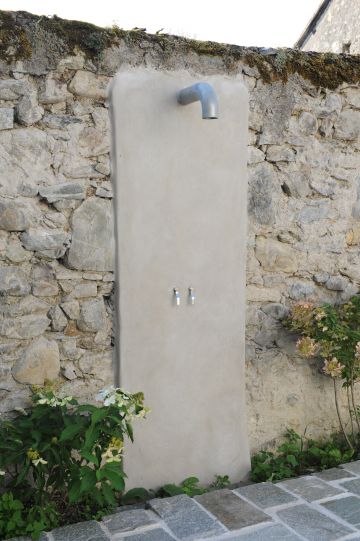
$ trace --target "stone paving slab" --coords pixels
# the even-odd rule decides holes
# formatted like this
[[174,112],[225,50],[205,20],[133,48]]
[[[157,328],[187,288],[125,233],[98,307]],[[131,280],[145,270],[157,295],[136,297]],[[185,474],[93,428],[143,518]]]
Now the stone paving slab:
[[298,499],[273,483],[266,482],[245,486],[233,491],[243,496],[251,501],[259,507],[264,509],[289,503],[294,502]]
[[342,464],[340,467],[348,471],[357,475],[360,475],[360,460],[359,460],[348,463]]
[[111,534],[121,533],[137,529],[143,527],[154,525],[157,523],[155,514],[151,516],[145,509],[135,509],[116,513],[102,518],[104,524]]
[[[209,492],[192,499],[185,495],[162,499],[156,498],[144,504],[119,507],[110,515],[103,517],[102,522],[90,521],[61,527],[41,536],[40,541],[223,541],[346,541],[360,541],[360,472],[357,473],[360,461],[334,468],[310,475],[283,481],[277,484],[267,483],[250,484]],[[33,541],[29,538],[20,536],[9,541]]]
[[344,536],[353,532],[353,530],[333,520],[329,517],[321,513],[307,505],[296,505],[280,511],[277,514],[281,520],[297,533],[309,541],[334,541]]
[[192,499],[185,495],[181,495],[162,499],[158,498],[150,501],[150,508],[163,519],[171,531],[178,539],[187,541],[204,538],[218,536],[226,531],[224,528]]
[[281,485],[294,494],[301,497],[310,502],[342,494],[344,491],[336,488],[315,477],[305,476],[307,477],[301,477],[288,480],[280,483],[280,487]]
[[353,496],[349,496],[343,498],[334,500],[327,502],[321,503],[322,506],[349,523],[353,525],[358,528],[360,527],[360,498]]
[[206,493],[195,498],[200,504],[217,518],[224,526],[230,530],[237,530],[245,527],[264,522],[268,522],[272,519],[264,513],[245,501],[228,489],[224,489]]
[[351,480],[341,483],[341,487],[342,487],[350,492],[360,496],[360,479],[358,478]]
[[108,541],[109,537],[105,533],[100,526],[98,522],[94,521],[87,521],[89,522],[84,522],[70,525],[55,529],[51,532],[55,541]]
[[235,537],[229,538],[229,541],[299,541],[301,538],[289,530],[284,526],[279,524],[275,524],[264,528],[244,534],[240,534]]
[[116,537],[116,541],[128,541],[126,540],[133,541],[174,541],[175,538],[168,533],[162,529],[157,528],[155,529],[139,533],[132,535],[127,535],[123,537]]
[[329,468],[331,469],[324,470],[320,472],[317,472],[313,474],[312,475],[321,479],[324,481],[331,481],[349,478],[353,478],[354,476],[355,475],[346,470],[341,468]]

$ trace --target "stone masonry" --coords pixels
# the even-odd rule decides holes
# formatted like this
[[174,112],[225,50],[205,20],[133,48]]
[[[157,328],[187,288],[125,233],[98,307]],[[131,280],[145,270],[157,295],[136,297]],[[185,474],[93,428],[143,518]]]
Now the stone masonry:
[[[0,412],[6,413],[29,404],[30,384],[42,385],[46,380],[59,380],[61,392],[85,399],[92,399],[96,391],[114,380],[112,315],[113,311],[114,249],[110,172],[110,125],[106,95],[112,76],[123,66],[144,65],[163,70],[189,70],[205,80],[207,75],[220,73],[227,77],[242,75],[248,87],[250,99],[249,138],[248,274],[247,359],[247,394],[250,442],[253,450],[274,444],[288,426],[315,436],[338,430],[331,381],[319,373],[317,364],[300,358],[295,351],[295,338],[282,329],[281,320],[295,301],[344,302],[357,292],[360,284],[359,255],[360,225],[360,88],[355,82],[343,82],[336,90],[317,85],[295,72],[282,80],[267,81],[262,69],[245,60],[252,51],[241,49],[241,57],[225,51],[223,55],[206,49],[180,49],[176,38],[149,37],[145,34],[120,35],[115,44],[104,47],[95,59],[79,45],[70,51],[64,40],[42,27],[39,18],[21,13],[13,15],[20,25],[17,33],[32,44],[31,54],[16,56],[20,44],[9,45],[0,66]],[[279,64],[285,53],[266,50],[255,53],[262,58],[275,57]]]
[[[101,522],[90,521],[61,527],[41,536],[41,541],[192,541],[200,540],[228,541],[360,541],[360,465],[358,461],[312,475],[284,481],[278,484],[262,483],[245,486],[232,490],[226,489],[209,492],[192,499],[185,495],[181,495],[169,498],[150,500],[146,505],[139,505],[120,508],[114,514],[103,517]],[[23,536],[10,541],[31,541]]]
[[358,23],[360,15],[360,4],[352,0],[331,0],[315,27],[308,35],[302,49],[306,51],[316,51],[358,54],[360,53],[360,38],[358,28]]

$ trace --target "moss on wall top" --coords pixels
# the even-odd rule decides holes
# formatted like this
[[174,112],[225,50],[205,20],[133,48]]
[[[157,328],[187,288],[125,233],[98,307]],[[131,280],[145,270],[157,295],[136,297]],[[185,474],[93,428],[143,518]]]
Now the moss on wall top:
[[36,16],[26,12],[12,12],[0,11],[0,58],[10,63],[15,60],[31,58],[32,52],[39,39],[53,40],[59,55],[72,54],[77,47],[95,62],[100,60],[104,50],[123,41],[130,47],[139,48],[145,43],[150,47],[158,48],[165,57],[195,52],[199,55],[218,56],[222,58],[226,66],[232,65],[238,61],[257,68],[263,81],[267,83],[278,80],[286,82],[290,74],[298,73],[317,87],[324,87],[334,89],[344,82],[351,84],[360,82],[360,55],[351,55],[327,53],[304,52],[292,49],[279,49],[249,48],[212,42],[205,42],[164,34],[148,34],[143,29],[126,31],[118,28],[101,28],[89,23],[61,19],[57,17]]

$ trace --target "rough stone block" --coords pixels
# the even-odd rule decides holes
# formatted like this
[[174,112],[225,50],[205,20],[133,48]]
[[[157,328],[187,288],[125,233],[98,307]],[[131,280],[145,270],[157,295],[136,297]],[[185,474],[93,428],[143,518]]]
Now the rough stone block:
[[295,282],[291,287],[289,292],[289,296],[293,299],[296,300],[300,300],[309,298],[314,293],[315,289],[313,284],[309,282]]
[[76,94],[80,96],[102,100],[106,99],[107,95],[107,88],[110,78],[103,76],[98,76],[88,71],[78,70],[70,83],[69,87],[70,93]]
[[29,126],[39,121],[42,117],[44,113],[43,108],[38,105],[37,96],[35,92],[31,92],[21,97],[17,105],[15,110],[16,114],[16,118],[19,123],[24,125]]
[[70,241],[70,234],[64,230],[48,229],[36,229],[30,228],[29,230],[21,235],[21,240],[25,248],[30,251],[35,251],[40,256],[50,259],[56,259],[62,257],[65,253]]
[[309,541],[333,541],[353,532],[351,529],[333,520],[327,516],[317,511],[306,505],[297,505],[281,511],[277,513],[280,519],[297,533]]
[[97,332],[104,328],[106,321],[106,311],[103,299],[93,299],[95,300],[84,301],[81,306],[80,313],[80,317],[77,322],[78,328],[86,332]]
[[66,328],[68,321],[64,313],[58,305],[57,305],[53,307],[52,307],[49,312],[49,316],[51,320],[51,325],[53,330],[59,332],[63,331]]
[[66,301],[64,302],[60,305],[63,310],[70,320],[71,319],[76,319],[79,317],[80,313],[80,306],[78,301],[74,300],[70,301]]
[[274,171],[272,167],[269,163],[265,162],[255,166],[252,170],[249,171],[249,201],[248,210],[250,215],[259,223],[265,225],[270,225],[274,223],[275,219],[275,212],[273,200],[276,198],[276,179]]
[[82,270],[107,271],[113,270],[114,266],[114,237],[111,202],[95,197],[86,200],[79,208],[75,210],[72,219],[72,241],[68,255],[68,263],[71,268]]
[[83,186],[77,183],[66,182],[64,183],[60,183],[53,186],[45,187],[40,187],[39,192],[40,196],[47,200],[49,203],[53,203],[57,201],[66,200],[83,200],[85,197],[85,191]]
[[0,130],[12,129],[14,124],[14,109],[12,108],[6,108],[2,107],[4,108],[0,108]]
[[4,200],[0,202],[0,229],[8,231],[24,231],[30,226],[30,222],[29,218],[22,208],[21,208],[14,202],[8,202]]
[[197,504],[192,499],[185,495],[181,495],[170,498],[156,499],[150,501],[150,508],[154,511],[164,520],[171,531],[178,539],[190,541],[207,537],[211,537],[225,533],[225,529]]
[[54,529],[51,533],[55,541],[109,541],[109,537],[106,536],[105,533],[97,522],[93,521],[84,522],[70,525],[63,527]]
[[270,507],[282,505],[296,501],[296,498],[276,485],[266,482],[247,486],[236,489],[235,492],[247,498],[259,507],[264,509]]
[[10,338],[21,339],[30,339],[41,335],[50,326],[50,319],[43,315],[35,314],[33,315],[26,315],[15,319],[5,318],[0,321],[0,335]]
[[323,203],[317,205],[304,207],[304,209],[300,212],[298,216],[298,220],[300,224],[309,224],[318,221],[322,220],[327,217],[329,209],[327,203]]
[[127,510],[101,518],[105,525],[112,535],[135,530],[139,528],[153,525],[157,522],[155,519],[156,515],[150,515],[150,513],[143,509],[136,509],[132,510]]
[[27,295],[30,291],[30,285],[28,281],[27,277],[24,271],[18,267],[13,266],[9,266],[0,268],[0,294],[4,295],[5,294],[13,296],[22,296]]
[[360,133],[360,111],[348,110],[344,110],[340,115],[337,122],[335,124],[334,138],[343,140],[347,141],[351,141],[355,140],[359,137]]
[[17,360],[12,370],[12,375],[19,383],[28,384],[43,385],[46,379],[52,381],[58,377],[60,370],[60,361],[59,350],[57,344],[54,340],[48,340],[42,337],[29,345],[21,358]]
[[291,246],[280,242],[274,239],[259,236],[256,240],[255,254],[264,270],[280,272],[279,271],[292,273],[297,271],[298,265],[298,255]]
[[55,180],[54,173],[52,167],[53,159],[49,145],[49,137],[46,132],[34,127],[11,130],[6,130],[0,131],[0,179],[1,193],[5,194],[18,195],[22,189],[26,189],[29,194],[34,195],[33,189],[38,185],[40,179],[45,184],[52,184]]
[[301,497],[310,502],[341,494],[344,492],[314,477],[301,477],[288,480],[281,483],[280,486],[284,486],[288,490],[294,494]]
[[338,516],[345,521],[359,528],[360,526],[360,498],[354,496],[350,496],[323,503],[320,505],[333,513]]
[[227,489],[224,489],[203,494],[194,498],[220,521],[224,526],[230,530],[237,530],[251,525],[271,521],[270,517],[242,499],[231,491]]
[[96,297],[97,295],[97,284],[95,283],[80,283],[82,284],[77,284],[73,292],[73,294],[75,298]]

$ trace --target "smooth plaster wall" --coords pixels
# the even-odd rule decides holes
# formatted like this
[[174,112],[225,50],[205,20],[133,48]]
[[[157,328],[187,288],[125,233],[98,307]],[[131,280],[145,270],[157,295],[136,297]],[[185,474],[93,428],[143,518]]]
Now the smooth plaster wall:
[[[115,210],[117,217],[119,315],[120,326],[119,339],[120,385],[134,392],[142,389],[152,410],[146,422],[135,426],[135,443],[127,447],[125,466],[130,486],[158,486],[172,480],[179,483],[194,471],[203,483],[211,483],[215,472],[228,473],[234,481],[243,478],[250,469],[245,406],[244,344],[245,340],[245,269],[246,251],[247,131],[248,97],[242,78],[231,79],[217,76],[205,77],[213,86],[221,103],[219,120],[202,120],[200,102],[185,106],[177,104],[176,91],[202,80],[203,76],[179,71],[171,73],[139,68],[120,72],[112,83],[111,99],[114,118],[116,167],[113,178],[115,185]],[[195,288],[196,300],[194,306],[189,303],[188,286]],[[173,287],[178,287],[181,297],[180,307],[174,301]]]

